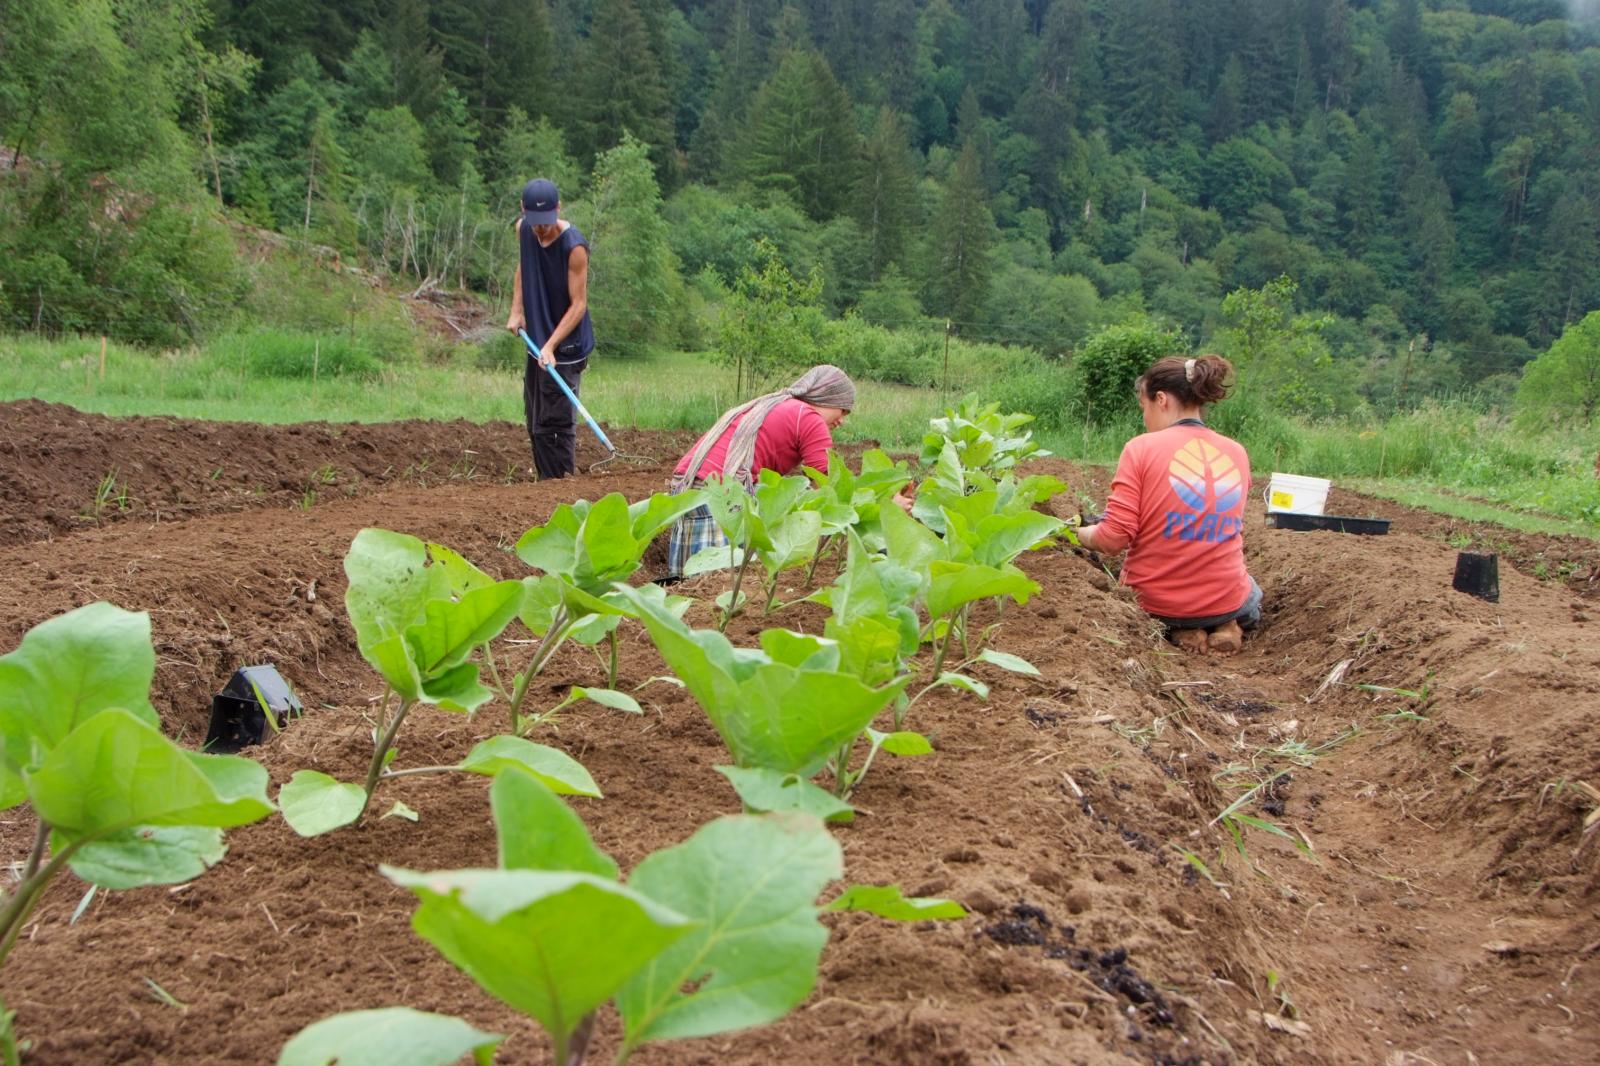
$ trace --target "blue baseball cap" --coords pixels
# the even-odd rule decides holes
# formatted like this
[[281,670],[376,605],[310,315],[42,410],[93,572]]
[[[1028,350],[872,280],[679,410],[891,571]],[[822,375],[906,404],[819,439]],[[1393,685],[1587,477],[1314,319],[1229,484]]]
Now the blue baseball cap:
[[559,195],[556,185],[548,179],[532,179],[525,185],[521,195],[524,219],[530,225],[551,225],[557,223],[558,213]]

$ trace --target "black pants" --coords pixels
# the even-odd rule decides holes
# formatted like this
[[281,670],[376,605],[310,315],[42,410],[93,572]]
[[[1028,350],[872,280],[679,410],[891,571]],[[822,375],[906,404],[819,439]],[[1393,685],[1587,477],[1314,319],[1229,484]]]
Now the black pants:
[[[540,480],[563,477],[576,472],[576,415],[573,405],[536,358],[529,356],[525,364],[524,392],[525,416],[537,475]],[[579,392],[580,377],[588,362],[585,358],[576,361],[556,364],[555,370],[576,396]]]

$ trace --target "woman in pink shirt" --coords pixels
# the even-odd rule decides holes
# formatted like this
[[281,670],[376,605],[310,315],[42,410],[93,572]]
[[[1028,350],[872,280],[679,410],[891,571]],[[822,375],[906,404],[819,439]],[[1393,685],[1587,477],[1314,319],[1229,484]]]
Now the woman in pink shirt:
[[[855,386],[840,368],[824,364],[812,368],[787,388],[760,397],[727,411],[678,464],[670,488],[676,494],[714,477],[735,478],[751,489],[761,470],[770,469],[787,476],[805,466],[827,472],[833,431],[841,424],[855,404]],[[707,507],[701,506],[680,519],[671,532],[666,581],[681,578],[684,563],[698,551],[727,543]]]
[[1249,458],[1241,445],[1207,427],[1201,417],[1204,406],[1224,399],[1230,386],[1232,365],[1220,356],[1170,357],[1159,360],[1134,383],[1147,432],[1131,440],[1120,455],[1104,517],[1077,532],[1082,546],[1111,555],[1127,549],[1120,580],[1134,589],[1141,607],[1166,626],[1173,641],[1188,650],[1230,655],[1241,650],[1244,629],[1253,629],[1260,619],[1261,589],[1245,568],[1242,538],[1243,511],[1249,488]]

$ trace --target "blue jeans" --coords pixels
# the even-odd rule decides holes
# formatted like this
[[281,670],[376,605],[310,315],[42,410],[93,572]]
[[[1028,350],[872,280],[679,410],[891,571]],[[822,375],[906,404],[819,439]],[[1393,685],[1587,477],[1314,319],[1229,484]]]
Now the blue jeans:
[[1263,594],[1259,585],[1252,576],[1250,582],[1250,592],[1242,606],[1237,610],[1219,615],[1199,618],[1178,618],[1155,615],[1150,616],[1171,629],[1211,629],[1231,621],[1237,621],[1244,630],[1253,630],[1260,621]]

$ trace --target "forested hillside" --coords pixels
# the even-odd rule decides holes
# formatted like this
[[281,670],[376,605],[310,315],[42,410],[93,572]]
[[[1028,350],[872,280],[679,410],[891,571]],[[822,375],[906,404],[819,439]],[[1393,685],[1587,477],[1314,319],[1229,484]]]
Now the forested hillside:
[[1600,303],[1600,27],[1591,0],[738,0],[7,0],[0,18],[0,315],[5,329],[88,330],[168,345],[221,327],[241,299],[240,224],[277,230],[417,287],[470,288],[498,296],[510,270],[510,222],[525,178],[550,175],[595,242],[596,303],[610,344],[697,344],[695,308],[752,285],[769,246],[795,278],[816,277],[821,311],[896,328],[931,320],[961,336],[1063,353],[1105,326],[1145,315],[1202,343],[1228,328],[1242,344],[1261,323],[1314,344],[1308,358],[1352,363],[1368,400],[1392,395],[1401,363],[1413,389],[1508,388],[1522,365]]

